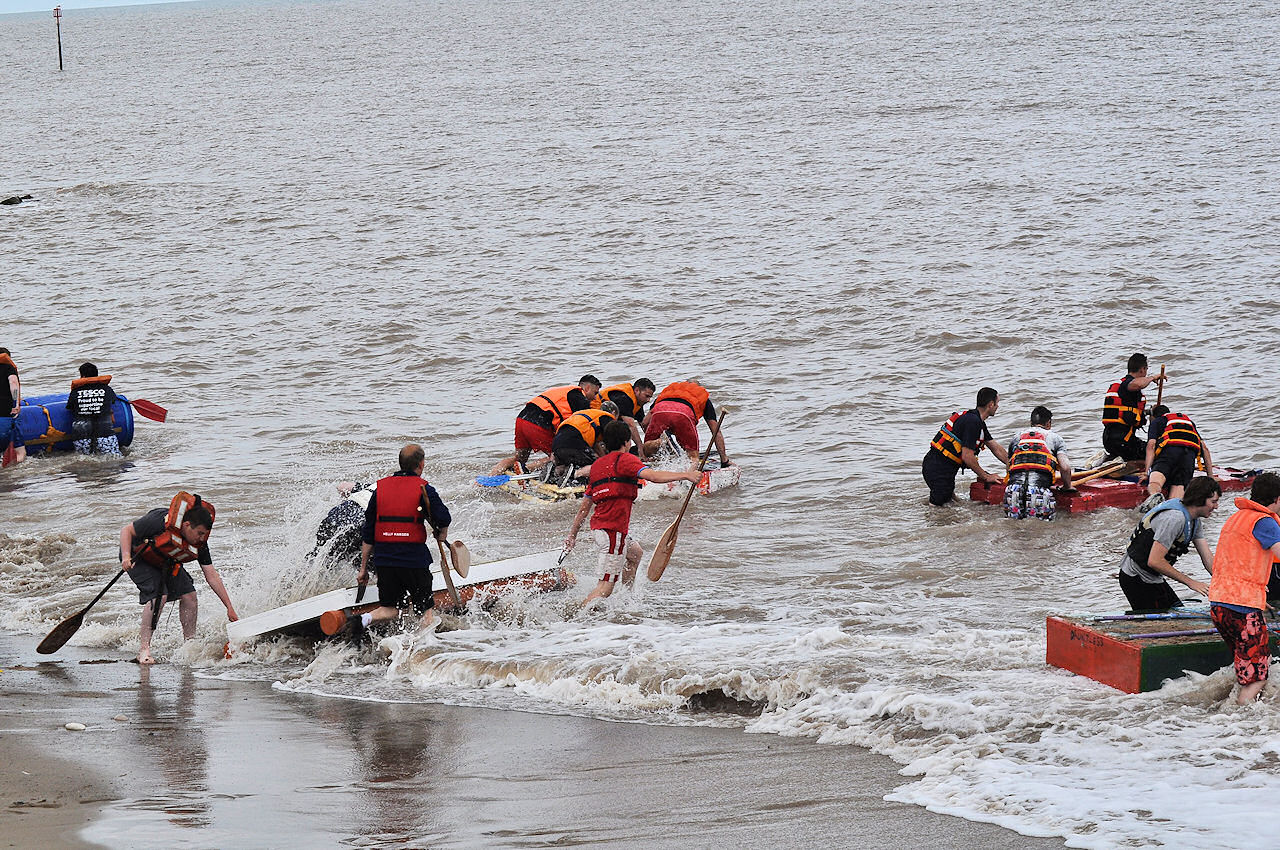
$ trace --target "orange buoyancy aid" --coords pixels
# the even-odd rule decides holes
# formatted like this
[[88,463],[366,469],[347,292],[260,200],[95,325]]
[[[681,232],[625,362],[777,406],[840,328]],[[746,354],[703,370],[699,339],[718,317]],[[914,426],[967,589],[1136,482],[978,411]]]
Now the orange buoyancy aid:
[[1280,521],[1280,516],[1247,498],[1239,497],[1234,500],[1238,511],[1226,520],[1221,530],[1213,563],[1213,570],[1209,590],[1209,601],[1265,610],[1267,587],[1272,570],[1273,554],[1269,549],[1263,549],[1252,533],[1257,522],[1269,516]]
[[563,421],[570,416],[573,412],[568,400],[568,393],[574,390],[580,390],[580,386],[575,384],[566,386],[551,388],[535,396],[528,402],[546,411],[552,415],[552,427],[553,431],[558,428]]
[[632,402],[632,413],[639,412],[641,406],[633,387],[630,383],[621,383],[604,388],[597,395],[590,403],[591,409],[599,409],[604,401],[610,400],[610,393],[615,392],[621,392],[627,396]]
[[9,355],[7,354],[0,353],[0,365],[6,365],[11,367],[17,369],[16,365]]
[[568,417],[561,426],[562,429],[571,428],[580,433],[589,447],[600,441],[600,433],[606,423],[616,420],[614,416],[601,410],[586,409],[575,413]]
[[621,499],[633,501],[637,498],[640,487],[640,481],[638,477],[619,474],[618,468],[622,455],[627,454],[620,450],[609,454],[592,465],[592,474],[585,494],[595,503],[611,500]]
[[682,381],[670,384],[659,393],[654,400],[655,405],[659,402],[667,400],[673,400],[681,402],[689,406],[693,411],[695,420],[704,418],[706,406],[709,398],[709,392],[701,385],[688,381]]
[[144,541],[132,554],[131,558],[140,559],[154,566],[172,570],[172,575],[177,575],[180,565],[196,560],[199,555],[200,546],[189,543],[180,531],[187,510],[196,507],[202,507],[209,511],[211,518],[217,515],[214,506],[196,495],[181,491],[173,497],[165,518],[165,527],[161,533]]
[[[98,415],[104,412],[106,396],[105,388],[111,380],[111,375],[101,375],[94,377],[79,378],[72,381],[71,388],[72,394],[76,396],[76,414],[86,416]],[[76,390],[86,390],[78,394]]]
[[1157,456],[1167,446],[1171,445],[1189,447],[1198,452],[1202,451],[1202,445],[1198,431],[1190,418],[1182,414],[1176,413],[1170,413],[1165,416],[1165,426],[1156,447]]
[[378,480],[376,487],[376,515],[373,535],[375,543],[425,543],[427,539],[426,518],[423,502],[427,480],[415,475],[393,475]]
[[1032,429],[1020,435],[1010,456],[1009,472],[1030,471],[1044,472],[1052,475],[1057,471],[1058,463],[1044,435]]
[[1137,407],[1124,403],[1121,394],[1121,382],[1117,381],[1110,385],[1105,396],[1102,418],[1103,425],[1121,425],[1130,428],[1130,435],[1141,424],[1145,407],[1145,397],[1140,392]]
[[[959,411],[953,413],[942,425],[930,444],[934,448],[940,452],[948,459],[958,464],[963,465],[961,441],[954,435],[953,427],[955,422],[963,415],[965,411]],[[980,441],[974,454],[981,452],[984,444]]]

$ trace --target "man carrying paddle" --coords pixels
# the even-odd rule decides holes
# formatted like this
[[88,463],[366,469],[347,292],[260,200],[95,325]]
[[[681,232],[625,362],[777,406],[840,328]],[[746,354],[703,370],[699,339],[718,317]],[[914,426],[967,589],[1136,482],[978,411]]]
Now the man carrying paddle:
[[398,456],[399,471],[378,481],[366,507],[358,584],[368,584],[370,557],[377,574],[379,607],[368,613],[357,615],[338,610],[325,612],[320,621],[322,631],[329,636],[350,629],[357,631],[367,628],[371,623],[388,621],[400,617],[406,602],[421,619],[419,634],[431,631],[435,624],[431,566],[433,559],[428,545],[426,526],[430,525],[436,540],[447,540],[451,515],[436,491],[422,476],[426,455],[420,445],[410,444],[402,448]]
[[1120,585],[1134,612],[1160,611],[1182,606],[1182,602],[1167,582],[1165,577],[1175,579],[1200,594],[1209,595],[1209,585],[1191,578],[1174,567],[1176,560],[1194,546],[1208,573],[1213,574],[1213,555],[1204,536],[1201,520],[1211,515],[1219,503],[1221,488],[1216,479],[1202,475],[1189,484],[1182,499],[1172,499],[1164,502],[1146,514],[1133,531],[1117,576]]
[[1127,461],[1138,461],[1143,459],[1145,451],[1144,441],[1136,435],[1136,431],[1145,422],[1145,401],[1142,390],[1155,381],[1162,386],[1167,379],[1166,375],[1148,376],[1148,361],[1143,353],[1134,353],[1127,362],[1128,375],[1110,385],[1105,397],[1102,417],[1103,427],[1103,445],[1108,457],[1120,457]]
[[7,348],[0,348],[0,452],[5,454],[4,465],[22,462],[26,456],[25,444],[21,437],[17,421],[21,400],[21,386],[18,372]]
[[589,511],[593,511],[590,522],[591,535],[599,550],[599,568],[603,576],[581,605],[586,607],[598,599],[610,596],[619,578],[631,587],[643,553],[642,546],[629,537],[629,524],[632,507],[639,491],[640,479],[656,483],[667,483],[684,480],[696,486],[700,478],[699,471],[674,472],[651,469],[627,451],[631,441],[630,429],[624,422],[612,421],[605,426],[602,437],[607,453],[593,464],[586,491],[565,543],[566,552],[574,548],[579,530]]
[[1056,512],[1056,501],[1051,487],[1055,471],[1059,474],[1063,491],[1071,492],[1072,469],[1063,438],[1052,431],[1052,412],[1042,405],[1035,407],[1031,413],[1029,429],[1013,437],[1008,445],[1009,465],[1009,479],[1004,498],[1005,515],[1019,520],[1033,516],[1052,521]]
[[183,565],[192,561],[198,563],[210,587],[225,606],[229,622],[238,619],[219,572],[213,566],[207,542],[214,519],[212,506],[184,492],[174,497],[169,508],[157,508],[122,528],[120,534],[120,552],[122,568],[139,589],[139,600],[142,606],[138,663],[148,665],[156,663],[150,652],[151,641],[163,607],[169,599],[177,597],[184,642],[194,637],[197,623],[197,596],[192,578]]
[[538,451],[550,456],[552,452],[552,443],[559,426],[573,413],[588,409],[600,390],[601,382],[594,375],[588,374],[583,376],[577,384],[548,389],[529,400],[516,418],[514,439],[515,455],[505,459],[493,467],[490,474],[497,475],[514,468],[519,472],[525,471],[532,451]]
[[1219,538],[1208,595],[1211,603],[1210,614],[1216,628],[1233,652],[1234,669],[1239,688],[1237,703],[1243,705],[1259,697],[1268,677],[1270,660],[1269,634],[1266,622],[1268,584],[1274,562],[1280,559],[1280,477],[1274,473],[1263,473],[1253,481],[1249,499],[1236,498],[1237,512],[1224,523]]
[[1001,475],[986,472],[979,463],[977,456],[984,446],[1003,463],[1007,464],[1009,459],[1005,447],[992,437],[985,423],[998,409],[999,399],[997,390],[984,386],[977,392],[975,408],[965,412],[956,412],[942,425],[930,444],[930,448],[922,460],[922,475],[930,491],[930,504],[940,506],[954,500],[955,476],[964,467],[974,471],[980,481],[995,483],[1001,482]]

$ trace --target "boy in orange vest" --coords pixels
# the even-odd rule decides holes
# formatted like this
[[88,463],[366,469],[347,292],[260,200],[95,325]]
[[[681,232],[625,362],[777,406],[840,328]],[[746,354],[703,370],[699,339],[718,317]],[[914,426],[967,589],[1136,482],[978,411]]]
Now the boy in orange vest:
[[1236,703],[1244,705],[1258,698],[1268,678],[1270,658],[1269,637],[1265,616],[1268,607],[1266,597],[1274,562],[1280,559],[1280,475],[1268,472],[1258,476],[1253,483],[1249,499],[1236,498],[1237,511],[1224,524],[1220,534],[1209,591],[1212,619],[1218,631],[1232,651],[1236,679],[1240,686]]

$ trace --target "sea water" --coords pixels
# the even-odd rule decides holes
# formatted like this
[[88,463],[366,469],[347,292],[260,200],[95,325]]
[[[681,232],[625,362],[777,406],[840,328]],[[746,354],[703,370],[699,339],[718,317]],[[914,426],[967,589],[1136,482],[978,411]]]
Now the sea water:
[[[1123,607],[1113,573],[1135,516],[1114,509],[1042,523],[1006,521],[999,509],[967,502],[930,509],[918,464],[938,424],[987,384],[1002,392],[991,430],[1004,441],[1045,403],[1077,466],[1100,448],[1100,401],[1134,350],[1169,368],[1165,402],[1196,419],[1219,464],[1274,468],[1277,322],[1277,11],[1255,4],[812,3],[218,2],[65,12],[61,74],[46,14],[0,16],[5,154],[0,193],[35,196],[2,212],[4,321],[0,329],[30,395],[61,390],[92,359],[120,392],[167,406],[168,423],[140,422],[128,459],[41,458],[0,473],[0,628],[35,639],[80,606],[115,572],[118,529],[183,487],[218,506],[212,552],[242,616],[351,581],[307,561],[315,526],[337,497],[332,483],[387,475],[405,441],[426,447],[426,474],[454,512],[452,532],[483,562],[559,547],[577,506],[516,504],[471,483],[510,450],[512,417],[533,393],[592,372],[606,381],[700,379],[727,413],[727,451],[744,468],[741,486],[692,503],[668,575],[576,616],[595,564],[586,545],[569,559],[581,583],[566,594],[508,599],[411,652],[392,676],[374,653],[274,639],[224,661],[221,606],[202,581],[199,641],[180,649],[176,618],[161,621],[159,657],[327,697],[447,702],[665,724],[709,723],[881,752],[904,766],[894,798],[1082,847],[1230,845],[1278,790],[1275,689],[1258,706],[1234,707],[1230,669],[1131,696],[1044,665],[1044,616]],[[136,650],[137,598],[122,584],[99,603],[75,642],[125,652]],[[638,505],[632,531],[648,550],[674,516],[674,501]],[[1208,522],[1211,540],[1232,508],[1228,501]]]

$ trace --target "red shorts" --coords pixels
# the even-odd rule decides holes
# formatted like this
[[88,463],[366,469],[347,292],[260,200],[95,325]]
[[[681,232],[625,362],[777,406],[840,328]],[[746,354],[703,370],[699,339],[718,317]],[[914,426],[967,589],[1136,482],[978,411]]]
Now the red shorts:
[[697,422],[690,407],[680,402],[667,400],[659,402],[652,409],[649,423],[644,436],[646,441],[660,438],[665,432],[670,431],[681,446],[687,451],[695,453],[699,451],[699,437],[697,429]]
[[514,443],[517,452],[527,450],[538,451],[550,454],[552,450],[552,443],[554,436],[554,431],[543,428],[526,419],[517,418],[515,422]]

